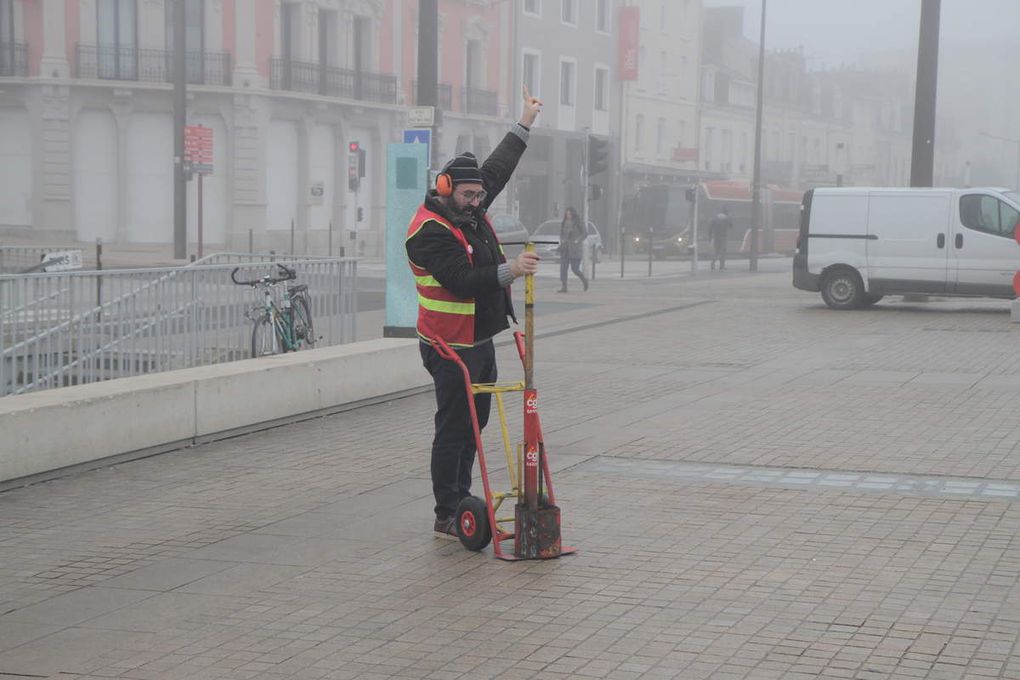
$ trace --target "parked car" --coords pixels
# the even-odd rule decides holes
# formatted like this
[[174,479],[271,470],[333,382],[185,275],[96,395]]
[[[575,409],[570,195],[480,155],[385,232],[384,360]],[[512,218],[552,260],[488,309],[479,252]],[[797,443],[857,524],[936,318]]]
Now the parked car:
[[[545,242],[540,245],[536,245],[536,251],[541,257],[558,260],[559,256],[559,244],[561,220],[549,220],[540,224],[531,234],[531,240]],[[587,227],[586,247],[590,248],[596,259],[601,258],[603,251],[603,245],[601,236],[594,223],[588,220]]]
[[508,259],[517,256],[523,249],[523,243],[528,241],[530,236],[526,227],[517,217],[507,214],[489,215],[492,225]]

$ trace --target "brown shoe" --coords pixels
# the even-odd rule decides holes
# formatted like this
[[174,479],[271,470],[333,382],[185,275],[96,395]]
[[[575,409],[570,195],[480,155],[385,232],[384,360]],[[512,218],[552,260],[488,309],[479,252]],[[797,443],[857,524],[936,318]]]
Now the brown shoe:
[[434,525],[434,537],[449,540],[460,540],[457,531],[456,517],[452,516],[446,519],[436,519]]

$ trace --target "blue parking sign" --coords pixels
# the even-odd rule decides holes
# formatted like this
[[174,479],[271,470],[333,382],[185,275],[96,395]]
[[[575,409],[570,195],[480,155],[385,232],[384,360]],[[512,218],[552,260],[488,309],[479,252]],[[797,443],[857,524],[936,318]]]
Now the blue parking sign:
[[422,144],[426,145],[426,160],[431,158],[431,151],[430,147],[431,141],[431,129],[425,128],[417,128],[413,129],[405,129],[403,132],[403,143],[408,144]]

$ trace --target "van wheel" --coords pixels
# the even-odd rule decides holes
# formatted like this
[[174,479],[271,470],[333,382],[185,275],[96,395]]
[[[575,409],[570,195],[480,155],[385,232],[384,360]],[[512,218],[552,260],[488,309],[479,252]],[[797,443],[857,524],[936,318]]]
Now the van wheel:
[[821,288],[821,294],[825,304],[831,308],[840,310],[855,309],[861,306],[864,301],[864,292],[862,280],[855,270],[842,268],[830,272],[825,275]]
[[880,294],[867,294],[863,296],[862,306],[865,307],[872,306],[881,300],[884,296]]

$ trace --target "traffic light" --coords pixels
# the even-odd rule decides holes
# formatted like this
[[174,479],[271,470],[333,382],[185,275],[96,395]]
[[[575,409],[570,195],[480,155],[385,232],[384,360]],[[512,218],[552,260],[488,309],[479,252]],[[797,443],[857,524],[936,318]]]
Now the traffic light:
[[348,171],[349,187],[350,191],[357,191],[360,185],[360,178],[365,175],[363,171],[364,161],[364,151],[362,150],[358,141],[351,141],[349,145]]
[[588,176],[591,177],[607,170],[608,168],[608,151],[609,141],[595,136],[588,136]]

